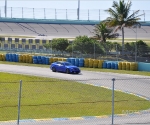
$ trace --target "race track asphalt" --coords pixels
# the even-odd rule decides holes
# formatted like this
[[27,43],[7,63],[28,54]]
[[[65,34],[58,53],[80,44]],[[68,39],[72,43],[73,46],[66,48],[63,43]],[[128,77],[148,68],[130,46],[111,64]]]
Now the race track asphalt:
[[[33,75],[38,76],[55,78],[69,80],[73,80],[81,82],[81,80],[83,84],[92,84],[96,86],[104,86],[110,88],[112,87],[112,78],[116,78],[115,85],[115,89],[141,96],[148,100],[150,99],[150,77],[146,76],[130,75],[125,74],[109,73],[96,72],[86,71],[82,71],[82,73],[77,75],[66,74],[62,73],[57,73],[51,72],[49,68],[32,67],[26,66],[22,66],[10,65],[0,64],[0,72],[6,72],[22,74]],[[100,125],[111,124],[111,117],[102,118],[94,117],[83,117],[81,118],[72,120],[66,118],[62,119],[44,120],[34,120],[36,119],[24,120],[20,121],[20,125],[71,125]],[[147,111],[139,112],[139,113],[121,116],[116,116],[114,120],[114,124],[125,124],[130,125],[137,124],[141,124],[145,125],[145,124],[149,125],[150,123],[150,110],[145,110]],[[17,121],[13,121],[11,122],[0,122],[0,125],[15,125]]]

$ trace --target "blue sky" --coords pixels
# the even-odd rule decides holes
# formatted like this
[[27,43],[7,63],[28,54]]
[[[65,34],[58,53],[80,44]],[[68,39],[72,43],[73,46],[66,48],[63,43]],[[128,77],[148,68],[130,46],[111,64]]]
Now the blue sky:
[[[34,9],[35,13],[33,15],[32,9],[24,9],[23,16],[25,18],[44,18],[44,12],[43,8],[49,8],[53,9],[51,11],[47,9],[46,18],[50,18],[50,19],[54,18],[61,19],[63,18],[76,19],[76,10],[78,6],[78,0],[7,0],[8,12],[8,17],[22,17],[21,8],[21,7],[32,8],[41,8],[43,9]],[[113,0],[80,0],[80,10],[85,10],[80,13],[82,21],[83,20],[92,20],[96,19],[97,20],[99,19],[98,14],[98,9],[103,10],[105,10],[111,7],[112,5]],[[141,10],[139,14],[143,14],[143,10],[147,10],[144,12],[146,13],[145,18],[148,19],[149,19],[150,11],[150,0],[131,0],[132,2],[132,6],[131,10]],[[5,5],[5,0],[0,0],[0,6],[1,16],[4,16],[4,10],[3,6]],[[106,14],[101,11],[101,17],[99,17],[104,19],[106,16]],[[58,9],[57,13],[57,17],[55,17],[54,10],[54,9]],[[68,9],[67,14],[67,18],[65,14],[66,14],[65,9],[66,9]],[[90,14],[88,15],[88,9],[93,11],[91,11],[89,12]],[[11,12],[11,8],[9,7],[13,7],[12,11],[12,15]],[[59,9],[64,9],[63,11],[62,11]],[[49,13],[51,13],[51,16],[49,16]],[[144,17],[142,17],[142,20],[144,20]],[[126,2],[128,1],[126,0],[125,0]],[[118,1],[120,0],[115,0]]]
[[[8,7],[25,7],[34,8],[32,7],[37,8],[48,8],[71,9],[76,9],[78,6],[78,0],[7,0]],[[113,0],[80,0],[80,5],[81,9],[106,9],[110,7],[111,7]],[[150,8],[149,9],[150,4],[150,0],[131,0],[132,2],[132,9],[135,10],[139,9],[142,10],[149,10]],[[0,0],[0,6],[4,6],[5,4],[5,0]],[[117,1],[119,0],[115,0]]]

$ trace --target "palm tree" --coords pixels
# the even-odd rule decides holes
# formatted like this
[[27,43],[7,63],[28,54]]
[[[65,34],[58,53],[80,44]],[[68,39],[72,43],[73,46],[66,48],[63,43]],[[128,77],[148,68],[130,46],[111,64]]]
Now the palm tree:
[[113,33],[113,28],[108,28],[106,24],[103,22],[98,23],[100,24],[95,25],[94,34],[95,34],[94,38],[97,40],[100,40],[101,44],[105,49],[106,53],[108,50],[108,44],[106,43],[106,39],[110,39],[118,37],[118,34],[117,33]]
[[140,25],[140,23],[136,21],[138,21],[141,19],[138,17],[142,15],[138,15],[139,10],[138,10],[134,12],[130,15],[129,16],[131,7],[132,4],[131,1],[129,1],[126,3],[125,4],[124,0],[120,0],[119,2],[113,1],[113,3],[112,8],[110,8],[107,10],[105,11],[108,12],[110,15],[110,17],[109,17],[104,21],[107,25],[109,27],[116,27],[114,31],[116,32],[119,28],[122,32],[122,54],[124,54],[124,27],[132,27],[134,25]]
[[118,36],[118,34],[117,33],[113,33],[113,28],[108,28],[106,24],[103,22],[98,23],[100,24],[95,25],[94,34],[95,34],[94,38],[99,40],[104,43],[106,43],[106,39],[117,38]]

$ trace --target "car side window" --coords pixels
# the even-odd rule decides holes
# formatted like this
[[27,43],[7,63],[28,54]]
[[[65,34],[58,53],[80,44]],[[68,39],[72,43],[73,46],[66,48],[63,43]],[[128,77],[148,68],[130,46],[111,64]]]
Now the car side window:
[[58,65],[60,65],[60,62],[55,63]]
[[63,63],[59,63],[63,66],[65,64]]

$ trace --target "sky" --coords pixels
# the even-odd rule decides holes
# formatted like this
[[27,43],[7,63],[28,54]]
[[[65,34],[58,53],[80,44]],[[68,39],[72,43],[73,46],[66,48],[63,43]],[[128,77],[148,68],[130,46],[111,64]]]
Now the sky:
[[[7,3],[8,7],[25,7],[34,8],[32,7],[37,8],[48,8],[71,9],[76,9],[78,6],[78,0],[7,0]],[[80,0],[80,8],[83,9],[106,9],[110,7],[111,7],[113,0]],[[132,9],[135,10],[139,9],[142,10],[149,10],[150,0],[131,0],[132,2]],[[0,0],[0,6],[4,6],[5,4],[5,0]],[[117,1],[119,0],[114,0]],[[128,0],[124,0],[126,1]]]
[[[9,13],[8,15],[13,17],[17,10],[18,12],[22,10],[16,9],[19,8],[23,7],[28,8],[44,8],[55,9],[60,10],[56,12],[58,13],[57,14],[57,19],[59,16],[61,19],[60,13],[61,15],[60,9],[62,9],[75,10],[71,13],[75,15],[76,14],[76,10],[78,7],[78,0],[7,0],[7,5]],[[99,10],[97,9],[104,10],[105,10],[111,7],[113,2],[113,0],[80,0],[80,11],[83,10],[85,10],[81,12],[85,14],[83,15],[86,17],[82,17],[88,19],[88,9],[91,10]],[[150,0],[130,0],[132,1],[132,5],[131,10],[141,10],[141,15],[143,12],[144,9],[146,14],[147,18],[150,16]],[[5,0],[0,0],[0,6],[1,16],[4,16],[4,12],[3,8],[5,4]],[[32,12],[32,10],[26,9],[23,14],[24,18],[27,14],[27,10],[29,14],[30,12],[29,16],[34,17],[36,17],[36,14],[31,14]],[[95,12],[92,13],[92,11],[90,13],[90,15],[91,19],[95,19],[91,16],[95,13],[99,13],[95,11]],[[11,14],[11,10],[10,7],[16,8],[12,10],[13,12],[13,14]],[[35,12],[39,12],[39,11],[43,12],[44,10],[40,9],[42,10],[38,10]],[[67,16],[72,16],[70,11],[70,15],[68,14],[69,12],[68,10]],[[44,17],[41,13],[41,18]],[[64,16],[64,18],[69,18],[65,16],[65,13]],[[18,13],[19,16],[22,16],[20,15],[22,14]],[[49,17],[47,15],[46,13],[47,18],[51,18]],[[116,0],[114,1],[118,1],[120,0]],[[96,17],[94,18],[98,18],[98,16]],[[56,17],[52,17],[52,18],[56,18]],[[126,2],[128,1],[126,0],[125,0]],[[64,13],[66,12],[62,12]],[[76,18],[75,16],[74,18]],[[104,16],[103,18],[105,18]]]

